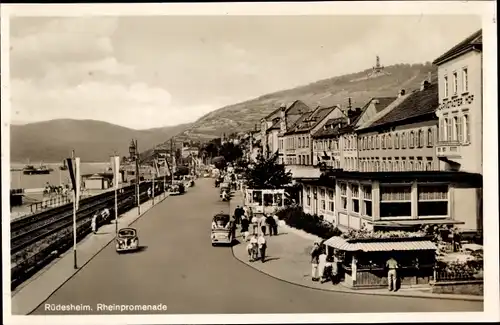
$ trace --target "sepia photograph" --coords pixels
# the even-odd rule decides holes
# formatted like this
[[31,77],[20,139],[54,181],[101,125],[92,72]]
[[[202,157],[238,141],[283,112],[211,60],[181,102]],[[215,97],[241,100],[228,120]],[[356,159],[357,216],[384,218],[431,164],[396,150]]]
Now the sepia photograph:
[[46,5],[2,5],[2,245],[5,324],[37,324],[294,323],[414,321],[499,321],[498,226],[496,16],[493,1],[453,2],[338,2],[316,3],[102,4]]

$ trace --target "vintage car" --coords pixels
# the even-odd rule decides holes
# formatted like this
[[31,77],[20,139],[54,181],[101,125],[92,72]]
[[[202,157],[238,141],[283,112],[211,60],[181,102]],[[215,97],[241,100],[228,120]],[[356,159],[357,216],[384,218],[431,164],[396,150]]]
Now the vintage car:
[[130,251],[135,251],[139,249],[139,240],[137,234],[137,230],[133,228],[123,228],[118,231],[116,242],[116,250],[118,253]]
[[184,194],[185,190],[185,187],[183,183],[181,182],[174,182],[172,186],[171,187],[171,195],[179,195]]
[[219,213],[213,217],[212,222],[211,238],[212,246],[215,246],[219,244],[231,244],[233,240],[235,233],[235,227],[234,222],[230,220],[230,216],[227,214]]

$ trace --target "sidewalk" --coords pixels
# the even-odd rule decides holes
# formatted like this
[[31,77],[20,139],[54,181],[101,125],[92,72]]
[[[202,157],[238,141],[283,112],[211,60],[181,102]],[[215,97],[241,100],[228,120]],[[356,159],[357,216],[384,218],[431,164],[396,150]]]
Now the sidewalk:
[[[115,239],[115,224],[113,220],[113,223],[100,227],[96,235],[89,235],[77,244],[77,257],[78,269],[74,270],[73,249],[69,250],[41,270],[30,279],[22,284],[13,292],[11,297],[12,315],[27,315],[33,310],[88,263],[96,255]],[[137,207],[119,216],[118,223],[119,228],[127,227],[147,212],[152,206],[152,199],[141,205],[141,215],[138,215]],[[168,197],[168,193],[165,195],[161,195],[155,198],[155,205],[161,202]]]
[[[238,231],[236,236],[241,243],[233,247],[233,254],[235,258],[249,266],[276,279],[296,285],[321,290],[357,294],[391,296],[426,298],[458,300],[483,301],[483,296],[432,294],[430,288],[414,287],[402,288],[396,292],[390,292],[386,289],[352,289],[340,284],[334,285],[330,282],[325,283],[313,282],[311,276],[310,251],[315,240],[319,238],[306,232],[289,227],[281,221],[278,231],[278,236],[266,236],[268,244],[267,255],[264,264],[260,261],[253,262],[249,262],[246,245]],[[241,203],[241,196],[237,194],[234,196],[235,205],[237,200]]]

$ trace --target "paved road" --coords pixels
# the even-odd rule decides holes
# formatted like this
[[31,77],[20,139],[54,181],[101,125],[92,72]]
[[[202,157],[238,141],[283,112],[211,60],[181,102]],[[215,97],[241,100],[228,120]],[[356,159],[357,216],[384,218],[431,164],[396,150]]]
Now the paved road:
[[[97,304],[164,304],[168,306],[167,314],[187,313],[191,314],[208,313],[291,313],[416,312],[482,311],[482,303],[443,300],[359,295],[321,291],[300,287],[279,281],[257,271],[234,259],[230,247],[211,247],[209,233],[212,215],[222,210],[229,211],[228,204],[220,202],[217,190],[213,188],[213,180],[202,179],[183,196],[171,197],[152,209],[134,224],[138,229],[143,251],[133,254],[117,255],[112,245],[108,246],[86,266],[47,300],[46,304],[88,304],[94,310],[75,314],[95,313],[119,314],[115,312],[97,311]],[[56,314],[46,310],[43,303],[33,314]]]

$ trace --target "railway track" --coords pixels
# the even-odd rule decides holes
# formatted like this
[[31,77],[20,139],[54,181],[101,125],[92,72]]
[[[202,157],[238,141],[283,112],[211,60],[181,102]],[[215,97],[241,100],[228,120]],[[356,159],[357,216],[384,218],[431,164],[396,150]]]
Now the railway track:
[[[16,253],[65,227],[68,224],[72,225],[73,211],[71,204],[69,208],[62,211],[55,211],[58,214],[48,215],[43,218],[38,218],[25,223],[22,228],[18,228],[11,234],[11,255]],[[112,208],[114,205],[114,192],[110,193],[106,193],[101,197],[97,196],[92,200],[87,200],[81,204],[77,213],[77,220],[84,218],[98,210],[106,208]],[[135,194],[135,186],[124,188],[123,192],[118,195],[119,202],[125,198]],[[142,186],[141,191],[149,185],[147,183]]]
[[[22,227],[17,227],[17,235],[11,238],[11,289],[13,290],[21,283],[28,279],[60,254],[70,248],[73,243],[73,223],[72,204],[70,209],[62,213],[58,210],[59,218],[52,214],[45,214],[41,220],[33,220],[25,221]],[[77,242],[91,232],[90,223],[92,217],[97,210],[108,208],[113,216],[114,204],[114,192],[103,194],[99,197],[86,198],[84,205],[80,204],[80,208],[77,214]],[[118,194],[118,215],[122,214],[136,206],[135,192],[137,187],[133,186],[125,187],[123,193]],[[151,184],[152,183],[141,183],[140,192],[140,201],[144,202],[149,199],[147,191]],[[161,191],[155,195],[160,195]]]

